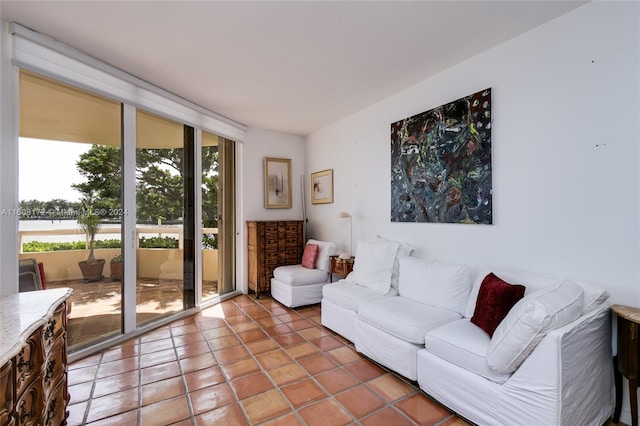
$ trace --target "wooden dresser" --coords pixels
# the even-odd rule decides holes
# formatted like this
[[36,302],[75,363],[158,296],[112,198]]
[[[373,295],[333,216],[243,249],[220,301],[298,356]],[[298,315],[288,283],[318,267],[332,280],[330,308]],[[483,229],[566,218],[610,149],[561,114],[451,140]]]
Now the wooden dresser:
[[270,281],[273,275],[273,271],[277,266],[296,264],[301,262],[303,250],[303,221],[247,221],[248,241],[248,283],[249,289],[255,292],[257,297],[263,292],[270,292]]
[[71,290],[67,288],[27,292],[6,296],[0,296],[0,425],[65,425],[68,414],[66,408],[69,400],[67,377],[66,326],[66,300],[71,294]]

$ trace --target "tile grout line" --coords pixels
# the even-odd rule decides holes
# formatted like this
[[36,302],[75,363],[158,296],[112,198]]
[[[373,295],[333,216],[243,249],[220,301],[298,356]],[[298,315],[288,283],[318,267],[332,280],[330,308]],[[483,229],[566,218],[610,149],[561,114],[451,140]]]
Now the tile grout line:
[[[180,376],[184,392],[187,402],[187,406],[189,413],[192,426],[196,426],[195,417],[195,412],[194,412],[190,394],[186,380],[185,372],[181,363],[180,358],[174,338],[174,330],[169,323],[169,331],[173,349],[176,359],[180,373]],[[199,327],[197,332],[200,332]],[[183,419],[182,421],[187,419]],[[195,325],[195,318],[194,323]]]
[[100,353],[99,359],[96,368],[92,382],[91,388],[87,402],[87,406],[86,406],[84,415],[82,421],[82,425],[86,424],[90,410],[96,385],[98,378],[98,373],[99,373],[104,355],[104,353]]

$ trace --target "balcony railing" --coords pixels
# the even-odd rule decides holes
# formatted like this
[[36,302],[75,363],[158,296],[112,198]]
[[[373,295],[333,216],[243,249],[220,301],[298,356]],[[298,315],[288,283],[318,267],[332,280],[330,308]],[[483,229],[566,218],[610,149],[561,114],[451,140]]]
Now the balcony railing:
[[[136,248],[140,248],[140,235],[154,235],[160,237],[171,235],[177,235],[179,249],[183,248],[183,228],[173,228],[146,226],[140,226],[136,228]],[[79,229],[47,229],[43,230],[19,230],[19,253],[24,253],[23,246],[25,237],[34,236],[56,236],[77,235],[84,236],[84,233]],[[120,235],[119,228],[101,228],[97,234],[110,235]],[[218,228],[202,228],[202,234],[212,235],[218,235]],[[89,249],[89,239],[85,237],[85,248]]]
[[[136,249],[138,278],[163,278],[163,266],[172,261],[177,267],[182,258],[183,241],[183,228],[175,228],[147,226],[138,226],[136,230]],[[86,259],[90,241],[86,240],[85,250],[70,250],[39,252],[23,252],[24,239],[30,236],[52,237],[50,241],[57,241],[55,237],[60,236],[78,235],[80,239],[84,238],[84,233],[79,229],[50,229],[48,230],[25,230],[19,231],[19,255],[20,259],[29,258],[34,258],[45,265],[45,274],[48,281],[55,281],[81,279],[82,277],[78,262]],[[217,281],[218,269],[218,250],[204,249],[203,254],[203,280],[212,281]],[[162,237],[172,235],[178,239],[179,248],[140,248],[140,237],[145,236],[157,236]],[[121,248],[103,248],[94,250],[96,258],[102,258],[106,259],[104,271],[106,278],[110,275],[109,264],[111,259],[121,253]],[[120,235],[120,228],[103,228],[99,231],[99,235]],[[201,233],[218,235],[218,228],[203,228]]]

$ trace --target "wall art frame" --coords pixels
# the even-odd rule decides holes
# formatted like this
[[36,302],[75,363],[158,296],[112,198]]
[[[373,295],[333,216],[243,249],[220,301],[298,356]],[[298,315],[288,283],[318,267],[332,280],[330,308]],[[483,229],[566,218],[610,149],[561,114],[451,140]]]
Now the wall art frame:
[[474,224],[492,224],[492,142],[491,87],[391,124],[391,222],[420,222]]
[[291,159],[266,157],[264,159],[264,205],[266,209],[292,208],[291,171]]
[[333,203],[333,169],[329,169],[312,173],[311,174],[311,200],[312,204],[320,204]]

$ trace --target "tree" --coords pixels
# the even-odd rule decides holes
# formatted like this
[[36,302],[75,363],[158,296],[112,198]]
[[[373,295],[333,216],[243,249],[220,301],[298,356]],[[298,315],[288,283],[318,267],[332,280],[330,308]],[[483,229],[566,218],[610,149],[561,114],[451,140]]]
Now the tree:
[[120,149],[111,146],[97,145],[93,145],[90,150],[80,155],[80,159],[76,163],[78,170],[87,180],[83,183],[73,184],[72,187],[82,193],[85,201],[91,200],[91,207],[96,211],[105,212],[108,214],[100,216],[107,216],[110,211],[120,208],[121,204],[121,188],[122,172],[120,154]]
[[[139,222],[156,223],[158,219],[173,221],[181,219],[183,215],[184,172],[183,167],[183,149],[137,149],[136,178],[137,216]],[[121,149],[112,146],[93,145],[91,149],[81,155],[77,163],[78,169],[88,182],[73,185],[85,198],[94,200],[92,205],[94,209],[116,210],[121,207],[121,182],[122,178]],[[202,148],[203,186],[203,227],[217,227],[218,179],[217,173],[218,153],[217,146],[207,146]]]

